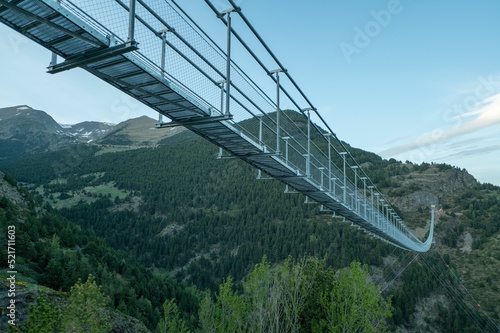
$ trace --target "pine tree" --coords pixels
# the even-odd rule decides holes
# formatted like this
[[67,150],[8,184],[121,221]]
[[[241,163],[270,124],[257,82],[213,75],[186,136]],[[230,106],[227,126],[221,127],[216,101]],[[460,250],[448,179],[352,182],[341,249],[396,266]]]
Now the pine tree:
[[371,333],[386,332],[385,319],[391,316],[392,311],[390,302],[382,299],[375,284],[366,282],[369,278],[369,274],[366,266],[362,266],[357,262],[352,262],[349,269],[342,269],[331,291],[322,293],[321,298],[321,304],[325,312],[329,330],[332,333],[362,332]]
[[35,305],[30,306],[29,315],[26,324],[26,333],[51,333],[55,331],[58,327],[61,319],[61,314],[59,310],[56,305],[50,302],[47,298],[43,296],[39,296],[36,301]]
[[174,299],[170,300],[166,300],[163,305],[164,314],[164,318],[161,319],[156,329],[156,333],[191,333],[183,319],[180,317],[180,313]]
[[63,332],[85,332],[100,333],[109,332],[112,327],[110,320],[110,316],[106,309],[108,298],[100,292],[100,288],[96,283],[93,275],[89,275],[87,281],[83,284],[80,279],[71,289],[69,299],[70,303],[67,308],[63,311],[61,326]]

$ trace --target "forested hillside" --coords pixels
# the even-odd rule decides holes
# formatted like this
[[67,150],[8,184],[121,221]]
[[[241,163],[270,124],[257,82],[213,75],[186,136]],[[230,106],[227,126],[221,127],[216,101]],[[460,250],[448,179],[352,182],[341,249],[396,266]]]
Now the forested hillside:
[[[398,328],[405,332],[431,331],[444,332],[476,332],[493,331],[491,320],[500,318],[500,297],[494,281],[500,268],[499,209],[500,191],[498,187],[478,183],[464,170],[445,165],[414,164],[382,159],[374,154],[353,149],[356,158],[413,229],[423,235],[430,216],[430,204],[437,204],[439,209],[436,230],[436,243],[429,253],[419,255],[394,248],[368,236],[320,210],[318,205],[304,203],[304,196],[297,194],[285,194],[283,184],[273,180],[256,180],[256,170],[236,159],[216,159],[218,148],[188,132],[181,132],[160,142],[159,146],[104,154],[100,145],[74,145],[61,150],[4,162],[0,167],[23,183],[42,198],[46,213],[68,226],[54,229],[30,240],[49,239],[57,232],[59,245],[66,249],[83,248],[83,255],[91,255],[88,265],[104,271],[93,273],[119,310],[138,318],[153,330],[161,317],[163,301],[174,296],[187,326],[193,330],[198,324],[198,303],[204,296],[179,286],[191,285],[202,291],[208,289],[215,292],[226,286],[230,276],[238,293],[244,291],[247,276],[265,256],[271,265],[282,263],[291,257],[299,261],[303,258],[324,258],[326,268],[337,270],[348,267],[353,260],[368,265],[371,278],[383,296],[390,299],[394,309],[388,324],[392,332]],[[72,250],[55,257],[62,261],[51,264],[53,271],[43,268],[32,269],[39,282],[56,289],[67,290],[92,270],[74,274],[70,254],[76,256],[80,251]],[[114,289],[133,275],[135,296],[111,296]],[[144,283],[156,283],[152,291],[168,284],[162,298],[147,294],[137,287]],[[96,238],[93,243],[79,238],[79,232]],[[99,261],[115,255],[113,264]],[[48,274],[65,277],[50,281]],[[130,299],[137,302],[129,305],[125,301]],[[128,278],[121,278],[126,273],[133,274]],[[134,268],[120,265],[139,265]],[[26,255],[29,261],[38,261]]]
[[[121,331],[135,332],[146,331],[145,326],[154,328],[162,316],[161,307],[166,299],[174,298],[184,314],[197,311],[198,295],[191,289],[157,269],[145,266],[126,253],[115,250],[93,232],[85,229],[67,220],[41,201],[41,197],[33,196],[22,187],[18,187],[14,179],[0,172],[0,225],[2,232],[2,241],[7,245],[7,226],[14,226],[16,238],[15,247],[17,278],[17,326],[23,326],[33,311],[30,307],[51,308],[52,312],[42,314],[57,319],[69,304],[68,293],[79,280],[86,281],[91,273],[95,277],[97,283],[102,286],[101,292],[108,298],[105,304],[110,313],[111,327]],[[2,314],[0,325],[3,331],[7,326],[7,305],[9,301],[7,293],[1,293],[0,300]],[[2,260],[1,265],[2,288],[8,287],[7,272],[7,260]],[[7,258],[7,247],[3,245],[0,249],[2,258]],[[34,328],[29,332],[42,332]],[[116,308],[121,314],[110,310]],[[133,319],[125,316],[126,314],[138,319]]]

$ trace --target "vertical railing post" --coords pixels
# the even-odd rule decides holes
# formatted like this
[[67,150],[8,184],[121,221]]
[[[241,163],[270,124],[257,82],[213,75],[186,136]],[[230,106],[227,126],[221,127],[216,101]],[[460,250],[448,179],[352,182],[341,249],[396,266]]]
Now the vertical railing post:
[[340,155],[342,155],[343,159],[343,201],[346,205],[347,204],[346,200],[347,186],[346,167],[346,156],[347,152],[341,152]]
[[[220,104],[220,112],[222,116],[224,113],[224,85],[226,81],[225,80],[221,80],[217,82],[217,84],[220,88],[221,93]],[[219,147],[219,158],[222,158],[223,154],[223,150],[222,147]]]
[[310,117],[310,110],[307,110],[307,152],[306,171],[306,176],[309,177],[311,176],[310,172],[311,154],[311,131],[310,124],[311,126]]
[[379,214],[378,225],[379,229],[385,231],[385,230],[382,223],[385,216],[384,209],[384,199],[380,199],[381,206],[381,210],[379,210]]
[[224,86],[226,82],[226,80],[221,80],[217,82],[217,84],[220,88],[221,93],[220,96],[220,112],[222,116],[224,113]]
[[333,182],[333,192],[332,192],[335,198],[337,197],[336,194],[336,182],[337,178],[333,177],[335,178],[331,178],[331,179]]
[[258,114],[257,116],[259,120],[259,143],[263,150],[265,152],[263,140],[263,116],[262,114]]
[[280,116],[281,111],[280,108],[280,90],[279,75],[279,71],[277,71],[276,74],[276,154],[280,154],[280,129],[281,131]]
[[328,147],[328,175],[329,183],[328,190],[331,194],[332,190],[332,181],[331,183],[332,178],[331,167],[332,167],[331,156],[331,133],[326,133],[325,136],[327,137]]
[[[261,146],[264,153],[266,153],[266,148],[263,142],[263,116],[262,114],[258,114],[257,116],[259,120],[259,143]],[[261,179],[262,177],[262,172],[259,168],[258,171],[257,179]]]
[[281,153],[280,148],[280,139],[281,131],[280,116],[281,112],[280,107],[280,84],[279,73],[284,71],[285,70],[280,68],[270,71],[270,75],[275,74],[276,74],[276,149],[275,154],[280,154]]
[[136,4],[136,0],[130,0],[129,13],[129,23],[128,38],[128,42],[130,42],[134,41],[135,25],[135,18]]
[[392,226],[391,224],[392,234],[394,238],[396,234],[396,232],[395,234],[396,230],[396,213],[393,211],[391,211],[392,219]]
[[363,187],[364,205],[364,216],[366,220],[367,218],[367,199],[366,186],[366,182],[367,178],[366,177],[362,177],[360,178],[363,182]]
[[374,186],[371,186],[371,185],[367,187],[370,189],[371,199],[371,211],[370,220],[373,221],[374,209],[374,202],[373,197],[374,195],[373,190]]
[[[166,59],[165,61],[166,55],[166,46],[167,42],[166,39],[166,35],[169,30],[168,29],[164,29],[160,31],[159,32],[162,43],[162,47],[161,66],[161,76],[165,78],[165,67]],[[160,112],[159,115],[158,121],[159,125],[163,124],[163,116]]]
[[395,221],[394,228],[394,236],[395,238],[399,238],[399,230],[400,228],[399,219],[396,214],[394,217],[394,223]]
[[394,213],[391,208],[389,213],[390,215],[389,223],[390,231],[390,235],[391,233],[394,237]]
[[389,205],[387,204],[383,205],[386,207],[386,227],[385,229],[387,233],[389,230],[389,222],[390,224],[389,215]]
[[231,34],[232,36],[231,27],[231,12],[234,11],[234,7],[229,9],[222,13],[227,15],[227,48],[226,71],[226,110],[225,114],[228,115],[230,114],[230,95],[231,81],[230,77],[231,73]]
[[289,149],[288,151],[289,148],[289,145],[288,140],[291,138],[287,136],[282,138],[285,142],[285,162],[288,167],[289,162],[288,164]]
[[166,48],[166,35],[168,31],[169,30],[165,29],[161,31],[160,30],[160,34],[162,42],[162,47],[161,66],[161,76],[164,77],[165,75],[165,66]]
[[393,215],[392,212],[392,208],[391,210],[388,206],[387,211],[388,222],[387,227],[387,234],[392,235],[392,225],[393,227],[392,219]]
[[[285,142],[285,163],[288,167],[289,163],[289,142],[288,142],[291,137],[286,136],[282,138]],[[286,183],[285,189],[285,193],[291,193],[289,189],[289,185],[287,184]]]
[[393,231],[392,233],[394,238],[396,235],[396,214],[393,210],[391,213],[392,217],[392,231]]
[[318,169],[320,170],[321,174],[320,180],[321,178],[320,186],[320,190],[323,191],[324,183],[324,170],[327,168],[323,167],[319,167]]
[[358,196],[357,179],[357,169],[360,167],[356,166],[351,167],[354,171],[354,201],[355,199],[354,206],[355,211],[357,214],[359,210],[358,207]]

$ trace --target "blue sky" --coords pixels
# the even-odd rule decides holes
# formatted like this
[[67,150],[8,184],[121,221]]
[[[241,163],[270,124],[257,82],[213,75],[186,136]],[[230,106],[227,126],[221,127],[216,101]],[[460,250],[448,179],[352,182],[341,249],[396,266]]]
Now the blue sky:
[[[491,0],[476,1],[452,0],[347,1],[239,0],[237,2],[251,22],[339,137],[354,146],[400,160],[442,162],[465,168],[481,181],[500,185],[500,32],[500,2]],[[49,52],[1,25],[0,30],[0,75],[0,107],[23,104],[49,112],[59,123],[74,123],[86,120],[117,122],[145,114],[156,119],[156,114],[80,69],[53,75],[44,73],[51,57]],[[207,31],[223,38],[224,26],[215,17],[202,0],[178,0],[199,22]],[[212,0],[219,9],[228,7],[225,0]],[[242,22],[234,19],[236,27]]]

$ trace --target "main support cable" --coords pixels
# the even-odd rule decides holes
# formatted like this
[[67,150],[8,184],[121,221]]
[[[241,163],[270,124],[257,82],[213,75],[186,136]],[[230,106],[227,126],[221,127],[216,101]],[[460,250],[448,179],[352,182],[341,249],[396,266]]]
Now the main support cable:
[[[243,11],[239,10],[238,13],[242,19],[246,24],[264,47],[266,50],[271,56],[273,58],[280,68],[285,68],[264,41],[246,17],[242,12]],[[293,79],[290,74],[286,73],[285,74],[289,79],[295,87],[297,90],[307,102],[311,108],[315,109],[314,105],[310,101],[297,84]],[[236,8],[237,6],[234,1],[235,0],[229,0],[230,4]]]
[[[207,40],[213,47],[215,47],[219,54],[224,57],[226,55],[220,46],[209,36],[206,33],[189,15],[186,11],[184,11],[180,5],[174,0],[170,0],[180,11],[196,28],[199,32],[203,34],[203,38]],[[262,89],[261,87],[256,84],[252,78],[247,75],[234,61],[231,61],[232,65],[239,74],[242,75],[243,79],[249,83],[249,86],[253,87],[263,99],[267,100],[268,104],[273,104],[274,102]],[[233,28],[231,28],[231,31],[236,38],[241,42],[242,40]],[[224,18],[222,16],[221,20],[227,25]],[[213,8],[212,8],[216,14],[217,10]],[[255,60],[259,59],[254,57]],[[261,66],[265,67],[262,63]],[[248,48],[247,50],[252,50]]]
[[[276,78],[271,75],[272,71],[268,69],[258,57],[251,49],[241,37],[233,28],[231,30],[233,34],[247,51],[257,62],[272,79],[276,84]],[[229,23],[222,17],[220,17],[220,14],[213,4],[212,4],[210,0],[205,0],[205,1],[226,26]],[[283,92],[299,111],[301,108],[299,105],[288,92],[287,90],[282,87],[280,88]],[[241,16],[241,9],[239,9],[238,12]],[[285,67],[279,66],[281,69]]]

